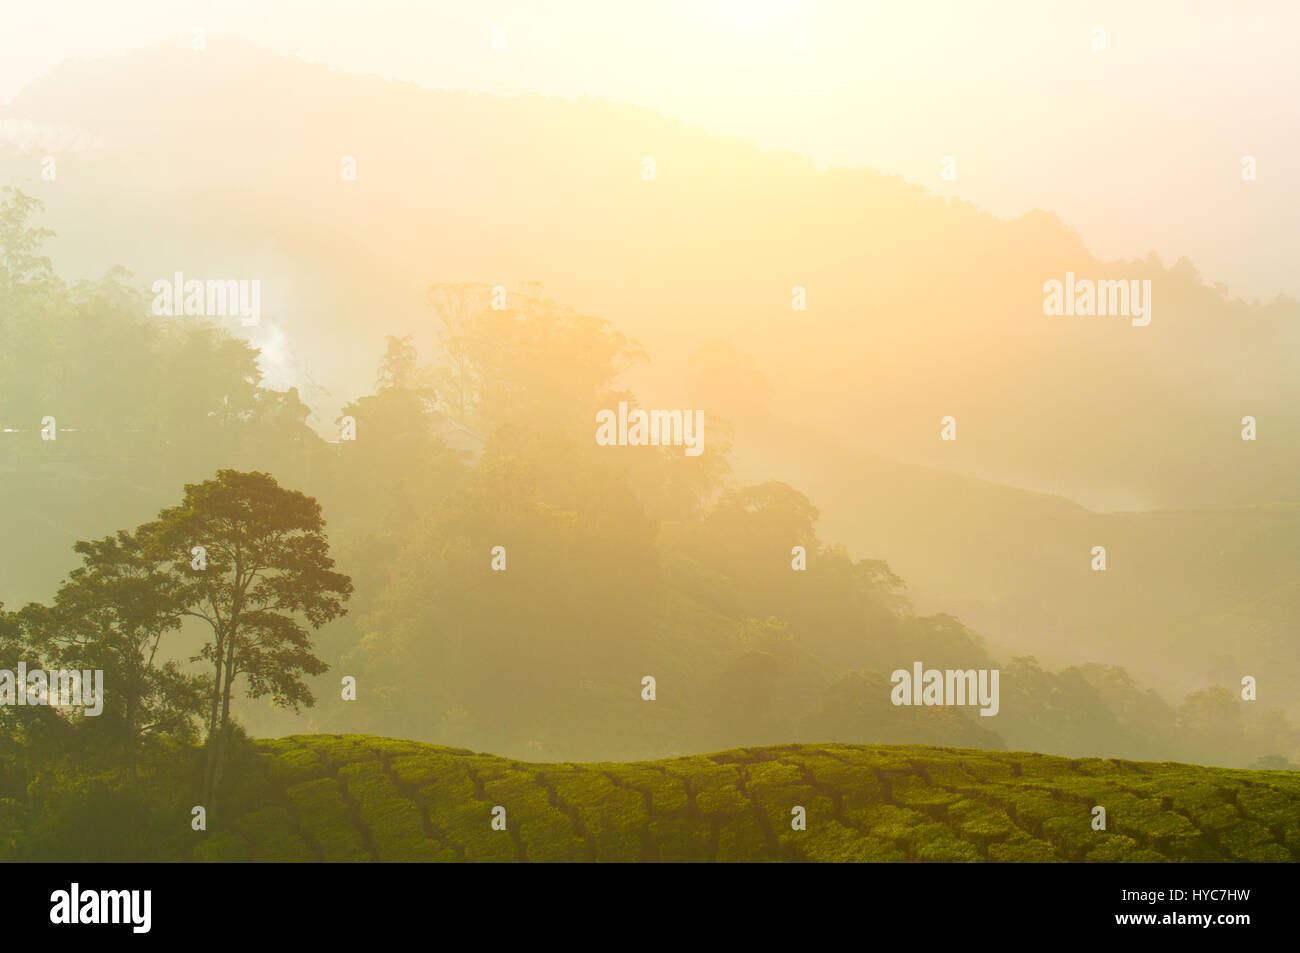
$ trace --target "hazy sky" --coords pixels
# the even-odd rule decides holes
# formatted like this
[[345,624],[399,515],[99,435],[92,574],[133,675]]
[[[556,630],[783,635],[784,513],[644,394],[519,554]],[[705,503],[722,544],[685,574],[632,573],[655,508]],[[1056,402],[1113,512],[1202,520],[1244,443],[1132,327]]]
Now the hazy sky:
[[[1103,257],[1190,256],[1208,281],[1224,281],[1238,294],[1266,299],[1281,291],[1300,298],[1300,270],[1293,268],[1300,223],[1300,71],[1294,67],[1300,3],[1122,2],[915,2],[880,4],[854,0],[738,0],[401,2],[397,0],[225,0],[218,2],[6,0],[0,52],[0,104],[66,59],[98,57],[180,39],[202,26],[210,36],[237,35],[279,52],[439,88],[606,98],[643,105],[706,128],[806,155],[819,164],[877,167],[1010,218],[1036,207],[1057,211]],[[1245,154],[1257,158],[1258,181],[1243,183],[1240,170]],[[939,176],[944,156],[955,157],[956,180]],[[1095,27],[1104,31],[1105,49],[1093,51]],[[493,50],[493,33],[504,30],[505,50]]]

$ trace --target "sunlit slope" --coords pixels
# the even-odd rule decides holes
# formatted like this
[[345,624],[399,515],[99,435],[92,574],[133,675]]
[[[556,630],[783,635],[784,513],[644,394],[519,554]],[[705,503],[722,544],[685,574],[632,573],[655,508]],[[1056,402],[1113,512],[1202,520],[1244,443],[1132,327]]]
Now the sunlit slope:
[[[1300,775],[1286,772],[1229,770],[1170,763],[1146,763],[914,746],[786,745],[638,763],[529,764],[463,750],[364,736],[316,735],[257,742],[259,777],[238,798],[245,806],[230,830],[210,835],[193,853],[204,861],[642,861],[1293,861],[1300,857]],[[792,830],[793,808],[806,809],[807,830]],[[1095,806],[1106,808],[1107,830],[1092,829]],[[493,809],[505,808],[506,830],[493,830]]]
[[[0,109],[0,118],[87,130],[104,145],[69,157],[56,182],[40,180],[38,154],[0,146],[0,183],[19,185],[47,203],[46,224],[59,235],[51,251],[62,272],[91,277],[121,263],[144,285],[180,270],[192,278],[255,277],[262,281],[264,322],[249,334],[271,354],[276,387],[299,386],[326,431],[344,401],[372,385],[371,365],[354,355],[382,353],[385,333],[412,334],[425,354],[434,346],[435,315],[424,302],[432,281],[541,282],[556,300],[607,319],[644,345],[653,359],[626,382],[642,398],[722,412],[693,392],[661,397],[698,347],[721,337],[753,357],[772,383],[772,404],[793,420],[840,427],[855,446],[900,459],[1054,493],[1105,509],[1235,506],[1295,501],[1300,427],[1293,356],[1300,348],[1300,305],[1288,299],[1252,305],[1206,283],[1189,260],[1098,261],[1084,236],[1046,209],[1007,221],[869,168],[818,170],[808,159],[717,136],[641,108],[598,100],[492,96],[429,90],[216,40],[199,56],[186,43],[59,67]],[[1151,280],[1151,324],[1135,328],[1127,317],[1046,316],[1043,285],[1069,273],[1085,280]],[[939,420],[949,414],[958,421],[959,440],[938,440]],[[1244,415],[1258,418],[1258,440],[1239,437]],[[357,159],[355,180],[342,178],[343,157]],[[806,290],[805,311],[794,308],[794,288]]]
[[[1002,659],[1030,653],[1049,666],[1091,661],[1122,665],[1146,685],[1173,698],[1218,682],[1236,686],[1241,674],[1269,673],[1270,702],[1289,709],[1300,703],[1300,645],[1291,636],[1300,622],[1300,505],[1281,504],[1215,509],[1098,513],[1065,498],[996,484],[945,470],[904,463],[852,448],[844,434],[825,434],[771,417],[753,421],[738,432],[737,471],[743,480],[783,479],[805,492],[821,512],[823,534],[847,545],[855,554],[884,559],[905,581],[918,610],[952,612],[991,641]],[[1103,574],[1092,570],[1092,546],[1107,548],[1108,570]]]

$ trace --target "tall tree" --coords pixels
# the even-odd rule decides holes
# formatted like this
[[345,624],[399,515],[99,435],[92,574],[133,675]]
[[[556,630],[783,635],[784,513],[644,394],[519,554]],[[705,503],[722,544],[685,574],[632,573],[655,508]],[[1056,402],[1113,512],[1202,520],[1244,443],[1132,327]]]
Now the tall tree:
[[182,504],[162,511],[157,521],[139,528],[155,554],[168,553],[184,614],[205,620],[213,634],[197,658],[211,665],[212,681],[208,704],[208,740],[203,795],[210,817],[214,812],[230,731],[230,705],[237,677],[244,675],[248,697],[270,696],[275,704],[295,710],[316,702],[303,676],[324,673],[329,667],[314,654],[310,634],[302,619],[314,630],[343,614],[353,586],[348,576],[334,571],[319,504],[307,495],[280,487],[270,474],[222,469],[210,480],[186,486]]
[[43,203],[19,190],[6,187],[0,190],[0,300],[5,298],[22,286],[42,283],[52,278],[51,261],[39,253],[44,242],[54,236],[52,231],[30,225],[28,221],[43,209]]
[[418,351],[411,336],[399,337],[387,334],[385,356],[379,367],[376,384],[377,390],[382,391],[395,388],[410,390],[431,404],[435,397],[432,385],[434,374],[432,367],[421,367],[418,363]]
[[507,424],[563,429],[586,429],[593,411],[631,395],[611,388],[614,380],[629,367],[648,358],[639,345],[616,330],[607,320],[579,313],[543,296],[540,286],[525,282],[518,291],[500,295],[482,285],[432,285],[426,298],[442,319],[439,385],[445,408],[462,422],[485,432]]
[[492,295],[492,289],[483,283],[441,283],[432,285],[426,291],[426,302],[437,314],[442,323],[438,338],[442,353],[441,363],[436,372],[436,379],[444,396],[444,409],[455,419],[463,423],[469,422],[475,386],[474,373],[468,349],[470,329],[475,316],[487,307]]

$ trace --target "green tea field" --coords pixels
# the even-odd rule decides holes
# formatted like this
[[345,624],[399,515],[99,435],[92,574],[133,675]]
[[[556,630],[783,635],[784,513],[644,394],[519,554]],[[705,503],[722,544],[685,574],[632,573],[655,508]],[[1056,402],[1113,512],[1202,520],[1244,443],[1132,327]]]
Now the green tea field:
[[[192,854],[198,861],[795,861],[1096,862],[1209,861],[1290,862],[1300,858],[1300,773],[1231,770],[1172,763],[1149,763],[914,746],[786,745],[638,763],[532,764],[461,750],[367,736],[313,735],[256,742],[258,770],[237,796],[234,823],[208,833]],[[1105,808],[1105,830],[1096,829],[1096,807]]]

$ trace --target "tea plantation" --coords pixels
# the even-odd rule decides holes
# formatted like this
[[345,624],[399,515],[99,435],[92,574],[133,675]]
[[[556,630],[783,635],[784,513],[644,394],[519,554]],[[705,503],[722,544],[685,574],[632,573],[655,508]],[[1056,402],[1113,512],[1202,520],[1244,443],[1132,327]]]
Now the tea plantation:
[[[1172,763],[1146,763],[914,746],[788,745],[640,763],[531,764],[460,750],[366,736],[315,735],[256,742],[256,770],[233,801],[234,822],[208,834],[192,853],[199,861],[996,861],[1001,862],[1228,861],[1285,862],[1300,859],[1300,773],[1219,769]],[[1094,806],[1105,807],[1106,830],[1094,830]],[[796,805],[806,812],[806,830],[792,829]],[[504,830],[493,827],[493,808],[505,808]]]

